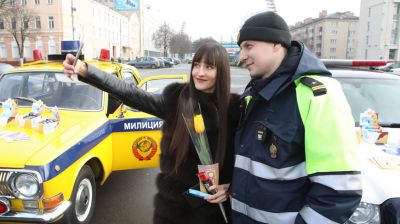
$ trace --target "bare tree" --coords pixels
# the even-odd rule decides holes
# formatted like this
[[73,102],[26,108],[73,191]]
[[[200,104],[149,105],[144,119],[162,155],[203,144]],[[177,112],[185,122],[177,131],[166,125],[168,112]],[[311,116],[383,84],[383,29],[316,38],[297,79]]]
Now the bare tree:
[[172,35],[173,37],[173,32],[170,26],[165,22],[164,22],[153,35],[152,38],[156,47],[162,49],[163,49],[163,54],[166,58],[168,51],[170,42]]
[[3,12],[7,4],[8,6],[10,4],[10,0],[0,0],[0,12]]
[[33,22],[33,17],[31,9],[30,9],[20,1],[0,0],[1,7],[0,12],[5,25],[5,29],[12,35],[17,45],[21,63],[23,63],[24,55],[24,48],[25,40],[30,37],[31,33],[31,26]]
[[208,38],[201,38],[194,41],[192,47],[192,51],[193,53],[197,51],[202,45],[209,42],[213,42],[218,43],[216,40],[211,37],[206,37]]
[[171,38],[170,47],[170,52],[173,54],[178,54],[180,58],[184,58],[184,55],[190,53],[191,53],[192,47],[192,43],[189,37],[186,33],[182,32],[181,32],[177,34],[176,34]]

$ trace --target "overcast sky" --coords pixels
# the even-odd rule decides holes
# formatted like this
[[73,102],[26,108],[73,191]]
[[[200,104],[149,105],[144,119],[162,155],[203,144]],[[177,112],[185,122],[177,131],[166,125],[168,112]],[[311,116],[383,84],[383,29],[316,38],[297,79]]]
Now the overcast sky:
[[[253,14],[267,10],[267,5],[265,0],[144,0],[146,4],[150,4],[152,9],[158,8],[168,24],[170,24],[178,32],[184,21],[186,23],[185,32],[194,40],[202,37],[206,37],[210,36],[219,41],[222,39],[228,41],[232,38],[236,39],[238,31],[245,20]],[[356,16],[359,16],[360,4],[360,0],[275,0],[277,11],[287,22],[290,25],[294,25],[297,21],[301,21],[308,17],[314,18],[318,17],[319,12],[326,9],[329,13],[349,11],[354,12]]]

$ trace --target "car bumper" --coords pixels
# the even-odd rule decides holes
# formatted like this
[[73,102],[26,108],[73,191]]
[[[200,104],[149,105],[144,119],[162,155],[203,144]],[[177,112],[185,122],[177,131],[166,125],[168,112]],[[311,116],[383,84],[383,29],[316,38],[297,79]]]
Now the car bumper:
[[25,212],[11,212],[1,215],[0,216],[0,222],[14,222],[35,223],[46,223],[55,221],[58,219],[67,211],[71,204],[71,202],[67,201],[63,201],[60,205],[53,209],[42,214],[41,213]]

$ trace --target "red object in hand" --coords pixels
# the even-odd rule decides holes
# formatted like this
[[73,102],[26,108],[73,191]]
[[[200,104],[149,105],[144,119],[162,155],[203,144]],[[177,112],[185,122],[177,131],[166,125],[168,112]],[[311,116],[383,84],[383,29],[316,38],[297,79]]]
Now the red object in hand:
[[215,188],[214,190],[210,190],[209,188],[213,185],[212,180],[206,176],[204,171],[200,172],[196,175],[200,178],[200,180],[203,184],[206,189],[206,191],[210,194],[215,194],[216,192]]

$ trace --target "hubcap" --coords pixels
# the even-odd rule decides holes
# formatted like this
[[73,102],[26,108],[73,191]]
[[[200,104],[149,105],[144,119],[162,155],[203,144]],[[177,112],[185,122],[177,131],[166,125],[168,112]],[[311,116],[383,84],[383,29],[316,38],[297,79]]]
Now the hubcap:
[[92,186],[91,182],[86,178],[81,181],[78,188],[76,196],[75,207],[75,212],[79,221],[82,222],[86,220],[89,214],[91,206],[92,206],[92,199],[93,195]]

